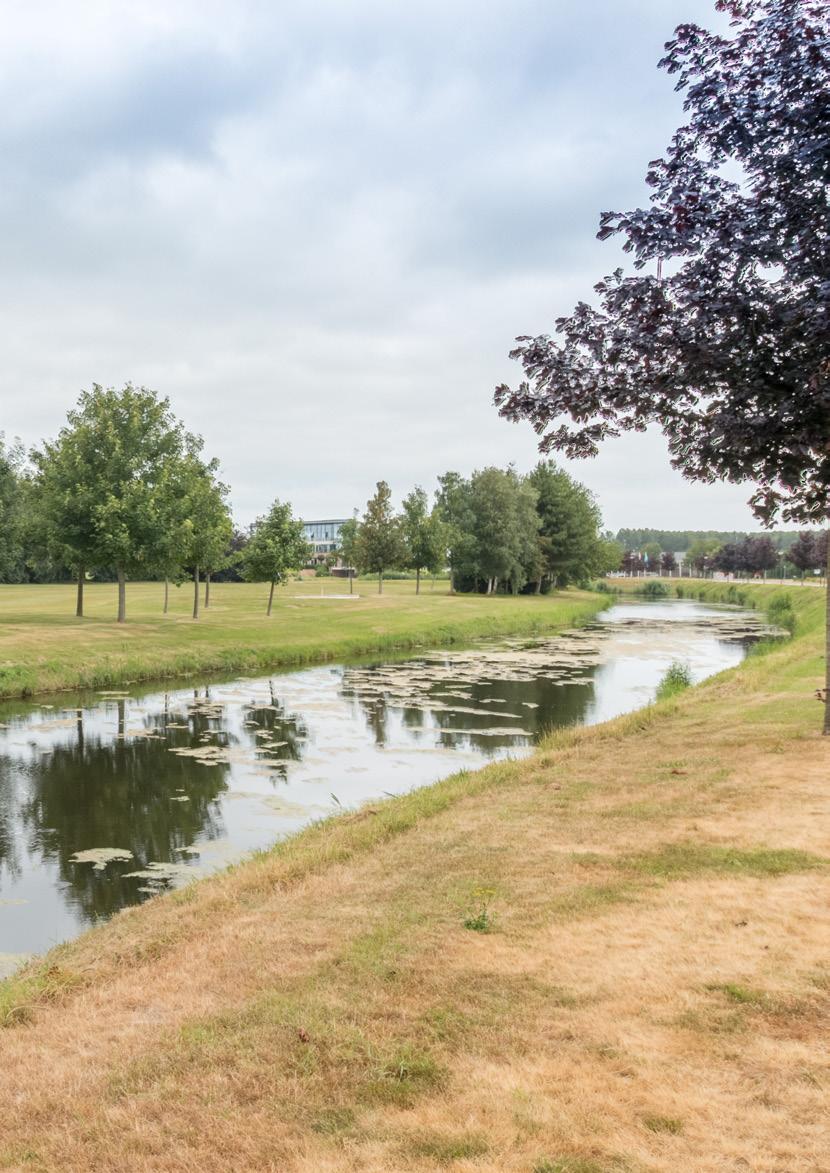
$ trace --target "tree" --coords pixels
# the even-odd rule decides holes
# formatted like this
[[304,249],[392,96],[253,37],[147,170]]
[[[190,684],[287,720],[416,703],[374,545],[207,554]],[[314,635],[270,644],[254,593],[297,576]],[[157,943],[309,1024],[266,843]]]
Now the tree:
[[778,553],[771,539],[767,536],[746,538],[744,555],[748,571],[754,574],[762,573],[765,578],[767,573],[778,564]]
[[801,578],[803,582],[806,571],[814,569],[816,558],[816,537],[811,531],[802,531],[787,553],[787,557],[794,567],[801,572]]
[[290,573],[298,570],[310,555],[309,545],[305,538],[302,521],[294,518],[290,504],[276,500],[267,515],[258,519],[253,525],[250,539],[244,550],[244,573],[247,581],[266,581],[271,583],[266,614],[271,616],[275,585],[284,581]]
[[[593,496],[586,488],[551,461],[543,461],[538,464],[527,478],[536,493],[543,561],[542,577],[560,587],[583,580],[599,572],[599,529],[601,522],[600,512]],[[538,584],[542,590],[543,581]]]
[[662,553],[660,560],[660,569],[662,574],[670,577],[677,571],[677,561],[674,551],[666,551]]
[[622,557],[621,564],[625,575],[632,577],[642,572],[644,565],[641,555],[636,550],[626,550]]
[[460,574],[472,573],[475,560],[475,540],[473,536],[473,516],[471,499],[470,482],[453,470],[438,478],[439,488],[436,492],[436,513],[445,528],[445,537],[450,574],[450,592],[455,592]]
[[[666,435],[673,463],[688,479],[756,483],[749,504],[766,525],[779,516],[801,523],[827,519],[830,499],[830,365],[827,340],[830,329],[830,224],[827,213],[827,95],[830,88],[830,10],[824,0],[717,0],[716,8],[732,16],[731,35],[721,36],[688,23],[678,27],[661,63],[685,93],[686,124],[677,131],[666,154],[650,164],[646,180],[653,189],[650,208],[601,215],[599,238],[620,235],[640,274],[626,278],[620,269],[596,285],[599,307],[582,304],[555,324],[563,341],[523,336],[512,355],[521,361],[527,378],[514,390],[499,386],[495,400],[507,418],[530,420],[540,436],[542,451],[561,450],[574,457],[594,455],[605,437],[656,423]],[[828,589],[827,683],[830,688],[830,593]],[[823,731],[830,734],[830,694]]]
[[194,587],[193,619],[199,619],[199,593],[200,569],[205,572],[205,607],[209,607],[209,584],[211,571],[220,568],[224,562],[233,531],[232,521],[227,503],[228,487],[217,479],[218,461],[204,462],[197,452],[191,452],[181,464],[181,495],[178,499],[179,524],[174,527],[182,530],[181,555],[184,563],[192,567]]
[[350,518],[341,525],[338,538],[338,552],[344,562],[348,573],[349,583],[349,593],[353,594],[353,574],[358,552],[358,531],[359,527],[356,518]]
[[652,541],[645,544],[642,550],[643,559],[649,571],[659,570],[661,562],[662,552],[660,545],[656,541]]
[[401,522],[404,547],[404,566],[416,571],[416,594],[420,594],[420,578],[422,570],[436,572],[443,567],[446,557],[446,532],[437,512],[429,510],[428,495],[423,488],[417,485],[403,501]]
[[746,569],[746,564],[742,548],[738,543],[729,542],[721,546],[712,558],[712,564],[713,568],[724,573],[735,573]]
[[483,580],[487,594],[496,593],[500,583],[508,585],[515,592],[541,573],[540,554],[538,539],[540,522],[536,511],[537,495],[530,481],[521,482],[512,469],[505,471],[491,467],[473,472],[469,486],[470,540],[467,544],[468,561],[463,571],[477,583]]
[[400,565],[405,560],[405,555],[400,522],[394,514],[391,503],[391,492],[385,480],[377,483],[375,495],[368,501],[362,522],[359,527],[357,541],[357,556],[361,569],[378,574],[378,592],[382,593],[384,572]]
[[720,544],[715,540],[697,539],[689,548],[687,555],[687,561],[699,575],[705,576],[714,566]]
[[168,400],[147,389],[128,384],[120,391],[94,384],[91,391],[82,393],[76,408],[68,413],[68,426],[34,458],[39,473],[41,501],[51,539],[78,572],[78,609],[81,613],[84,571],[90,564],[115,568],[118,585],[118,623],[126,620],[126,575],[156,568],[164,556],[171,480],[184,447],[185,434],[181,424],[171,413]]
[[620,570],[624,553],[624,547],[609,535],[599,538],[597,549],[596,563],[593,569],[593,573],[602,577]]
[[24,486],[22,482],[22,471],[24,455],[22,446],[18,440],[7,446],[4,435],[0,431],[0,581],[19,581],[22,571],[23,558],[22,535],[24,520]]

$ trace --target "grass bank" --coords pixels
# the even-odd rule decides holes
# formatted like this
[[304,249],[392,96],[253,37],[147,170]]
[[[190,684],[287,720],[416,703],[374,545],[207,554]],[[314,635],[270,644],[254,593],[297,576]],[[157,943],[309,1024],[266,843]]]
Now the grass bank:
[[830,1076],[823,1040],[830,999],[827,951],[830,845],[826,797],[829,745],[818,733],[823,598],[802,592],[791,600],[798,623],[793,641],[658,705],[598,727],[560,732],[529,759],[461,773],[424,790],[319,824],[244,865],[116,917],[0,988],[0,1119],[0,1168],[12,1170],[271,1170],[482,1171],[516,1173],[618,1173],[819,1170],[827,1164],[826,1099]]
[[115,624],[115,586],[97,583],[86,587],[86,618],[74,618],[74,588],[70,585],[0,586],[0,696],[16,697],[71,688],[104,688],[136,681],[211,672],[265,672],[277,667],[426,645],[441,646],[495,634],[523,634],[585,622],[608,602],[587,592],[569,591],[547,596],[494,597],[451,595],[445,582],[416,596],[413,582],[388,582],[381,596],[358,583],[358,598],[336,598],[347,586],[336,578],[288,583],[278,590],[271,618],[264,616],[267,588],[254,584],[213,584],[211,606],[196,623],[191,618],[192,598],[190,588],[171,589],[170,613],[162,615],[163,585],[154,583],[128,584],[128,624]]

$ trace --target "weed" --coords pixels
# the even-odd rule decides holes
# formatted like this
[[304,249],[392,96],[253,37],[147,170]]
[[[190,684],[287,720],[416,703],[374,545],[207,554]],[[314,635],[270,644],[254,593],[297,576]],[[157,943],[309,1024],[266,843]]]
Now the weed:
[[475,904],[474,910],[463,920],[464,928],[481,933],[491,932],[493,919],[490,909],[495,893],[493,889],[478,888],[472,893]]
[[690,669],[688,665],[675,661],[670,666],[659,683],[656,694],[657,700],[665,700],[689,688],[693,683]]

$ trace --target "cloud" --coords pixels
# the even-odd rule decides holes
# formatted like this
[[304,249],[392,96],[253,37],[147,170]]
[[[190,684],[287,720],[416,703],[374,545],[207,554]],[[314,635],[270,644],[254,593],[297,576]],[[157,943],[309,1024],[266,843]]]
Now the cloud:
[[[438,472],[513,461],[525,468],[536,458],[533,434],[499,420],[490,402],[493,385],[518,373],[506,357],[515,333],[544,331],[620,259],[594,237],[599,211],[641,201],[645,163],[662,149],[682,115],[670,81],[653,66],[678,19],[712,20],[710,0],[595,0],[580,6],[536,0],[402,4],[385,0],[324,0],[276,6],[255,0],[88,2],[81,6],[12,3],[0,49],[0,307],[6,329],[0,384],[3,428],[32,444],[57,431],[81,387],[134,380],[170,395],[176,410],[220,458],[240,519],[249,520],[275,496],[289,497],[304,514],[342,514],[363,503],[381,476],[402,496],[416,480],[430,488]],[[709,525],[712,506],[745,525],[742,489],[686,487],[669,468],[660,436],[627,438],[575,472],[598,491],[610,524]]]

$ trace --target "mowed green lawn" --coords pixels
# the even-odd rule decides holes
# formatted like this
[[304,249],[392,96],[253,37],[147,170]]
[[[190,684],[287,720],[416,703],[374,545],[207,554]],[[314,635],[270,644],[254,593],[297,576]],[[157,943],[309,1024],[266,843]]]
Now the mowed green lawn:
[[602,596],[571,590],[545,596],[491,597],[449,594],[448,582],[426,583],[418,596],[411,581],[387,582],[381,596],[372,582],[355,583],[356,598],[331,597],[348,591],[348,583],[333,578],[291,582],[278,589],[271,618],[265,617],[268,585],[213,583],[210,608],[195,622],[192,618],[193,586],[171,587],[169,614],[163,615],[163,583],[128,583],[126,624],[116,624],[117,585],[89,584],[85,591],[85,618],[75,619],[75,587],[71,584],[14,586],[0,585],[0,696],[13,696],[72,687],[104,687],[138,680],[206,672],[268,670],[277,666],[427,644],[437,645],[464,641],[481,635],[522,633],[580,623],[606,604]]

